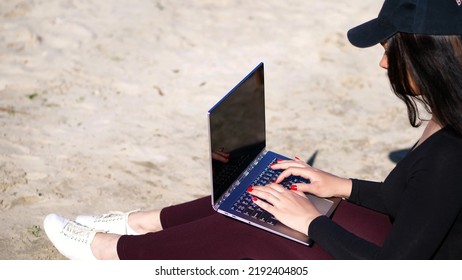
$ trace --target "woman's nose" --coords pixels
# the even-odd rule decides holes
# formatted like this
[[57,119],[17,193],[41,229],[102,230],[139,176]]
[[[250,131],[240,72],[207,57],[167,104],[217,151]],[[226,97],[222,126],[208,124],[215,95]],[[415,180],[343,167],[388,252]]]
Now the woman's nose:
[[386,54],[385,53],[380,61],[379,66],[385,69],[388,69],[388,59]]

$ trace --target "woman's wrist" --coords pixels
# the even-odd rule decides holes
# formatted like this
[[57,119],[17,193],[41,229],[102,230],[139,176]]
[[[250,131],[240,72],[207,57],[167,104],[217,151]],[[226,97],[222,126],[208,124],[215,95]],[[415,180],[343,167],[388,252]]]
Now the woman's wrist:
[[350,196],[352,191],[352,187],[353,183],[351,179],[347,178],[341,178],[342,180],[342,182],[338,184],[338,192],[336,196],[345,200],[348,199],[349,199]]
[[309,230],[309,228],[312,222],[317,218],[321,216],[322,216],[322,214],[318,212],[311,215],[308,217],[307,218],[305,225],[300,229],[304,230],[303,229],[307,231],[300,231],[303,233],[307,233]]

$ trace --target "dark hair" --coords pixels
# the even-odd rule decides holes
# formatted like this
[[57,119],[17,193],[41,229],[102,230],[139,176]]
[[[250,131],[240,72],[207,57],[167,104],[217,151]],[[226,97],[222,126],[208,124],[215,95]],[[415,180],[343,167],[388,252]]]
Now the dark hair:
[[387,41],[388,75],[393,91],[407,106],[409,120],[412,126],[417,127],[421,125],[421,119],[419,114],[418,103],[423,104],[425,109],[436,117],[442,126],[450,126],[462,136],[462,36],[457,35],[451,36],[440,36],[420,35],[404,33],[398,33]]

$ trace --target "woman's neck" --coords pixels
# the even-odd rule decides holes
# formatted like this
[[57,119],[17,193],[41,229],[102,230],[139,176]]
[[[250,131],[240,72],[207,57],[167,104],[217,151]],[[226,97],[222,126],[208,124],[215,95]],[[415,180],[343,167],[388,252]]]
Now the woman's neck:
[[432,135],[438,131],[442,129],[442,127],[438,121],[434,118],[432,116],[432,118],[427,124],[418,142],[415,147],[419,146],[421,144],[426,140]]

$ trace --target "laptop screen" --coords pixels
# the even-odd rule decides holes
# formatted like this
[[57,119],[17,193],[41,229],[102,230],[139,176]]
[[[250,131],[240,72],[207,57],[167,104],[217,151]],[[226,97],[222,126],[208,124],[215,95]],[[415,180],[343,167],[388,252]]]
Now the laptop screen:
[[212,164],[213,201],[214,205],[220,197],[266,146],[265,115],[264,76],[263,63],[261,63],[251,72],[209,111],[210,148]]

